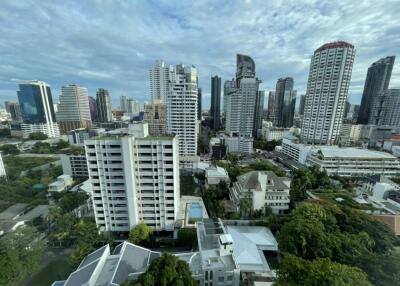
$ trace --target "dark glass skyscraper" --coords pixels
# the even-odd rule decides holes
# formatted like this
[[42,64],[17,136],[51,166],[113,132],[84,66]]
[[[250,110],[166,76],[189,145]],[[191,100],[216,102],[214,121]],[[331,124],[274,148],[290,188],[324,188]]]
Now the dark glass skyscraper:
[[300,115],[304,115],[305,103],[306,95],[304,94],[303,93],[300,97],[299,112]]
[[43,82],[32,81],[30,82],[19,84],[19,89],[20,89],[17,93],[21,111],[22,118],[24,123],[29,124],[46,124],[49,122],[56,122],[52,98],[51,90],[49,85]]
[[211,128],[214,130],[219,130],[221,126],[220,125],[220,113],[221,91],[221,78],[216,75],[213,77],[211,77],[211,103],[210,110],[211,124]]
[[278,79],[276,86],[274,108],[274,125],[278,127],[284,127],[288,128],[293,126],[293,120],[295,108],[296,98],[296,91],[293,90],[294,81],[290,76],[286,78],[282,78]]
[[374,101],[384,90],[388,89],[393,67],[395,59],[395,56],[388,56],[377,61],[372,64],[368,69],[367,75],[365,83],[360,107],[359,114],[357,121],[358,124],[366,124],[370,123],[372,107],[374,105]]
[[198,101],[198,106],[197,115],[197,119],[200,120],[202,119],[202,92],[201,88],[198,88],[198,95],[197,93]]

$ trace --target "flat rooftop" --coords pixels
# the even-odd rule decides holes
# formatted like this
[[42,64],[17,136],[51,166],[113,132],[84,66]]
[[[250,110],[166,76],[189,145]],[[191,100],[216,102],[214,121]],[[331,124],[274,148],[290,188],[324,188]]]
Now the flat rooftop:
[[[322,153],[325,158],[343,158],[366,159],[396,159],[396,157],[388,153],[372,150],[357,148],[349,147],[343,148],[332,146],[321,146],[318,148]],[[314,151],[314,154],[318,152],[319,151]]]

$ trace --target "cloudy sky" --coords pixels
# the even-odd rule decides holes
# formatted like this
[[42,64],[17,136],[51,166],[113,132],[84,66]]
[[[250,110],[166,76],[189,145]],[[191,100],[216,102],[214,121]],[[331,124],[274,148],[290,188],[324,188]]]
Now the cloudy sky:
[[[235,53],[248,54],[255,60],[257,75],[263,81],[261,89],[274,90],[276,81],[279,77],[293,76],[298,94],[305,92],[310,58],[314,50],[324,43],[337,40],[343,40],[354,44],[357,49],[350,90],[350,102],[359,104],[368,66],[381,57],[389,55],[400,56],[400,1],[319,1],[269,1],[265,0],[255,1],[189,1],[102,0],[94,1],[1,0],[0,5],[0,101],[15,100],[18,81],[29,79],[39,79],[50,83],[56,101],[62,85],[74,83],[88,87],[90,95],[94,95],[97,87],[109,88],[113,98],[113,104],[117,107],[119,96],[124,95],[144,101],[149,99],[148,71],[156,59],[163,59],[170,64],[182,63],[195,65],[199,69],[200,82],[204,95],[203,109],[209,108],[210,76],[217,74],[225,80],[231,79],[235,72]],[[391,86],[400,88],[400,64],[398,58],[393,72]]]

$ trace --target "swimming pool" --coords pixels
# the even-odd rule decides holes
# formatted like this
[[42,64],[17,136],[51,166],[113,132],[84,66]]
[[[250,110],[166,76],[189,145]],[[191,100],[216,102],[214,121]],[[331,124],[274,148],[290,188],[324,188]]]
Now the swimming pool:
[[188,217],[189,223],[193,223],[197,221],[200,221],[203,217],[203,208],[200,204],[195,202],[196,203],[191,203],[191,204],[188,210]]

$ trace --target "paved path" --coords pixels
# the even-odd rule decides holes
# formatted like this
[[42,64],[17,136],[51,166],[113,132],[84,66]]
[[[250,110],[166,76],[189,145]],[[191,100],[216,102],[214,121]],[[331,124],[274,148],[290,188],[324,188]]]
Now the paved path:
[[45,158],[49,158],[60,159],[59,154],[44,154],[28,153],[21,153],[23,154],[18,154],[17,157],[30,157]]

